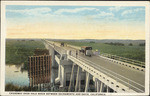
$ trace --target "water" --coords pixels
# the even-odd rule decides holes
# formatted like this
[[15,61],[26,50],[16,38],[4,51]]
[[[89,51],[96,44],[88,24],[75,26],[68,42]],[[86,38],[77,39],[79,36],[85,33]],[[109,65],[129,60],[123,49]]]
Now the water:
[[14,85],[23,86],[29,86],[29,84],[28,71],[21,71],[21,64],[20,66],[18,65],[6,65],[5,68],[5,84],[9,83],[13,83]]
[[[10,64],[12,65],[6,65],[5,68],[5,72],[6,70],[5,75],[5,84],[9,83],[13,83],[14,85],[23,86],[29,86],[29,82],[28,71],[21,71],[21,65],[14,65]],[[52,68],[53,71],[51,72],[54,72],[54,76],[55,74],[54,78],[57,78],[58,73],[58,69],[54,69]]]

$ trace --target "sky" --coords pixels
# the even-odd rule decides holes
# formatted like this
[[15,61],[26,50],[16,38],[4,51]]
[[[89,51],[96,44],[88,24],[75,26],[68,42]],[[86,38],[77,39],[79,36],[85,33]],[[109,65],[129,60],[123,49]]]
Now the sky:
[[7,5],[6,8],[6,38],[37,38],[64,39],[131,39],[135,40],[140,39],[145,39],[145,7],[143,6],[51,6],[46,6],[32,5],[34,6],[28,5]]

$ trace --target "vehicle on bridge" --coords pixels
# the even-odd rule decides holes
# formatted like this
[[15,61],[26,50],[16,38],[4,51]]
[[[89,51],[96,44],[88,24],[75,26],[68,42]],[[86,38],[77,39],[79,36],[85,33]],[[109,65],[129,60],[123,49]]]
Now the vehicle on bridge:
[[64,41],[63,43],[62,41],[60,46],[63,46],[64,48]]
[[87,46],[83,46],[82,45],[81,50],[78,51],[82,52],[85,56],[87,56],[91,57],[93,53],[92,51],[92,47]]

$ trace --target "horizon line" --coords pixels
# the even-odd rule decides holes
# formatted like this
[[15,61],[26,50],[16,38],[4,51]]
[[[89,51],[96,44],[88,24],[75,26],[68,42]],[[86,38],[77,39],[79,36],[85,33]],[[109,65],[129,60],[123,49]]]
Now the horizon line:
[[146,40],[144,39],[58,39],[46,38],[4,38],[7,39],[46,39],[59,40]]

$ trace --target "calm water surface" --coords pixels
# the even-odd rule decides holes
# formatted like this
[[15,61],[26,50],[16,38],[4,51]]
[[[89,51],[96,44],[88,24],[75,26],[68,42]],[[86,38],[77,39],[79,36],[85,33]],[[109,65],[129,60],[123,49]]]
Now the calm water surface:
[[[13,83],[14,85],[23,86],[29,86],[29,82],[28,71],[21,71],[21,65],[6,65],[5,68],[6,72],[5,73],[5,84],[9,83]],[[51,72],[55,75],[54,76],[53,78],[57,78],[58,74],[58,69],[54,69],[52,68],[53,71]],[[53,80],[52,78],[51,80]]]
[[5,84],[9,83],[13,83],[14,85],[23,86],[29,86],[29,80],[28,75],[28,71],[21,71],[21,66],[17,65],[6,65],[5,68],[6,72],[5,73]]

